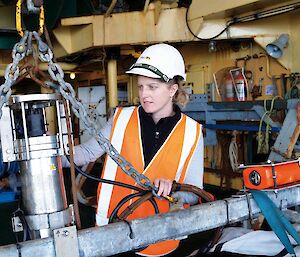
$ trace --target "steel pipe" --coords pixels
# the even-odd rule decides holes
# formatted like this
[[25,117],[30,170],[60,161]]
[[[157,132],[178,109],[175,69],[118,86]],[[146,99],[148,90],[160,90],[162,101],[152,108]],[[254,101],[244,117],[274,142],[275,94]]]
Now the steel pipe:
[[[233,223],[249,219],[250,216],[255,216],[261,212],[250,194],[245,195],[238,195],[222,200],[195,206],[188,209],[181,210],[158,215],[142,219],[133,220],[128,224],[124,222],[115,223],[100,227],[96,227],[82,230],[78,232],[78,241],[80,256],[88,257],[107,256],[139,248],[154,243],[168,239],[172,239],[199,232],[208,230]],[[19,251],[22,257],[55,257],[55,246],[53,238],[47,238],[21,243],[18,251],[17,245],[9,245],[0,247],[0,257],[18,257]],[[287,188],[267,191],[268,195],[278,207],[282,206],[286,208],[300,204],[300,186],[296,186]],[[133,239],[129,237],[130,232],[129,225],[131,226]]]

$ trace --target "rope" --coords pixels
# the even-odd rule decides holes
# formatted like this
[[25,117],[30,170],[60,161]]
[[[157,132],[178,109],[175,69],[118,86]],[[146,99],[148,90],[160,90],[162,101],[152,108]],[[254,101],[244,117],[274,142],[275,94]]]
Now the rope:
[[237,171],[239,166],[238,161],[238,149],[236,141],[237,139],[237,133],[238,133],[235,129],[232,133],[232,138],[229,147],[229,151],[228,151],[230,163],[231,167],[233,171]]
[[[271,131],[271,127],[269,123],[265,120],[264,120],[266,116],[269,117],[272,115],[274,104],[275,100],[280,99],[282,99],[282,97],[278,96],[272,97],[270,109],[268,111],[266,104],[267,106],[267,101],[265,98],[264,103],[264,108],[265,112],[262,116],[260,120],[259,127],[259,129],[257,137],[258,144],[257,151],[258,154],[267,154],[269,151],[269,135]],[[262,127],[264,121],[266,124],[266,130],[264,135],[263,136]]]

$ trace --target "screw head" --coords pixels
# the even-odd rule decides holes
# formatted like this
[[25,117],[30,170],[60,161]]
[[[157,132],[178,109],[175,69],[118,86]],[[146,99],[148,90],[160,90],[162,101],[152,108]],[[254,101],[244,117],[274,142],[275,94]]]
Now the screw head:
[[64,229],[63,234],[65,237],[69,236],[70,232],[68,230],[65,230]]

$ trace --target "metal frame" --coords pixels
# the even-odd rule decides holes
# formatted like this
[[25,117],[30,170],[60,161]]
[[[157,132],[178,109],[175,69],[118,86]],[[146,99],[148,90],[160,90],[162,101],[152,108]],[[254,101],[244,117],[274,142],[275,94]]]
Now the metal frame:
[[[269,156],[269,160],[276,162],[280,162],[290,159],[292,151],[296,142],[295,138],[298,138],[300,130],[297,119],[297,104],[299,103],[299,99],[281,100],[276,100],[274,103],[274,109],[279,110],[287,110],[287,112],[283,125],[274,121],[266,115],[264,116],[265,111],[263,107],[265,101],[252,101],[230,102],[208,102],[207,96],[199,94],[200,95],[192,95],[189,103],[183,111],[189,116],[196,120],[203,121],[205,122],[204,127],[206,127],[206,136],[204,140],[205,145],[216,145],[217,143],[216,129],[231,130],[258,131],[258,126],[249,126],[249,123],[254,122],[259,122],[263,116],[264,122],[270,124],[272,128],[271,132],[279,132],[279,134]],[[217,124],[218,121],[245,121],[248,125],[232,124]],[[267,107],[269,108],[272,100],[267,100]]]

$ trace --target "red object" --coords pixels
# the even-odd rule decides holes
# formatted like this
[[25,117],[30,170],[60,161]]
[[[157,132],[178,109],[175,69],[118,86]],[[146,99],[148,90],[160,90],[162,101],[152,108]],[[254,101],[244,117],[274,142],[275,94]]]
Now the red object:
[[253,189],[257,189],[259,190],[269,188],[276,188],[280,186],[290,184],[295,182],[300,181],[300,168],[299,164],[300,159],[295,161],[285,162],[281,163],[260,165],[248,166],[243,170],[243,177],[246,188]]
[[245,79],[242,73],[242,72],[239,71],[237,75],[235,77],[234,81],[236,92],[237,100],[240,101],[245,101],[247,96],[247,87]]
[[225,100],[224,98],[224,100],[229,102],[236,101],[236,97],[235,90],[231,75],[230,74],[229,72],[225,78],[224,87]]

